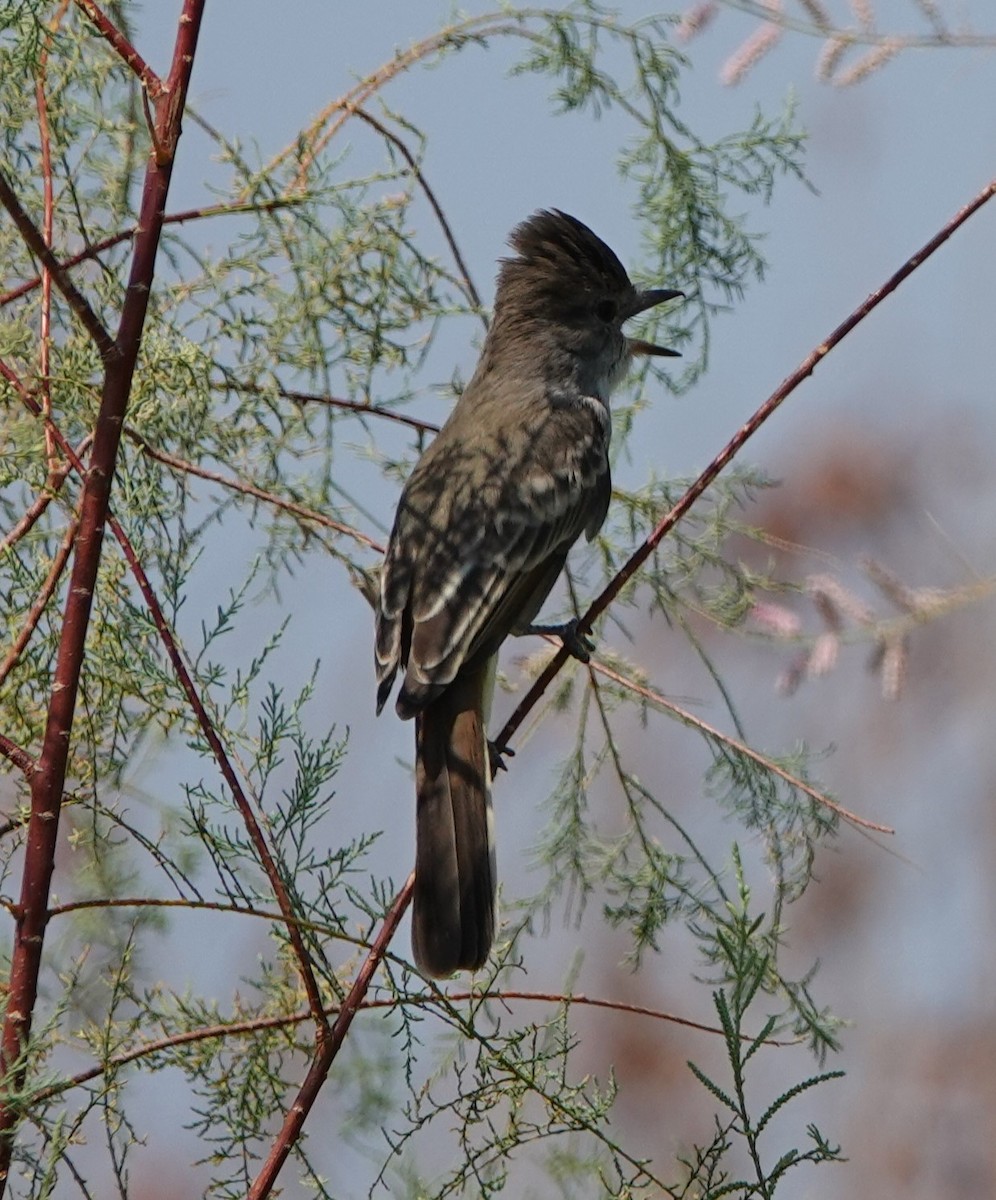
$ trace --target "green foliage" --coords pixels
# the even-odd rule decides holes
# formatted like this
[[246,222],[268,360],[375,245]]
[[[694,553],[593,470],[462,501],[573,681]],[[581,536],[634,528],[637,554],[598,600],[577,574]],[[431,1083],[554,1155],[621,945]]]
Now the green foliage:
[[[691,1061],[688,1067],[727,1115],[717,1117],[715,1139],[704,1151],[698,1148],[687,1186],[694,1186],[694,1194],[713,1200],[725,1195],[771,1198],[790,1169],[803,1165],[842,1161],[839,1147],[832,1147],[812,1123],[805,1129],[811,1145],[803,1151],[793,1148],[782,1152],[771,1164],[762,1146],[762,1137],[773,1118],[790,1103],[814,1087],[843,1076],[843,1071],[830,1071],[807,1077],[778,1096],[755,1119],[747,1094],[747,1065],[777,1029],[777,1019],[769,1016],[758,1033],[748,1036],[744,1030],[744,1019],[771,973],[772,959],[757,936],[764,919],[749,917],[750,894],[740,869],[739,855],[734,851],[739,895],[729,906],[729,918],[714,930],[714,953],[726,969],[728,987],[718,988],[712,998],[721,1024],[733,1087],[718,1084]],[[731,1180],[725,1170],[717,1171],[717,1164],[737,1138],[745,1145],[752,1176]]]

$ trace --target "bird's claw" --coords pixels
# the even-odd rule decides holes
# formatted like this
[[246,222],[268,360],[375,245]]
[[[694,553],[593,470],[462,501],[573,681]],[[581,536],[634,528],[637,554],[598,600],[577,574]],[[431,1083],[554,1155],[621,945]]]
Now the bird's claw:
[[507,771],[507,767],[504,760],[507,757],[515,757],[515,751],[507,746],[500,746],[495,742],[488,740],[488,744],[489,765],[492,779],[498,771]]
[[580,622],[578,618],[574,618],[565,623],[550,625],[530,625],[525,632],[532,634],[553,634],[560,638],[564,647],[570,655],[585,665],[590,662],[590,658],[596,647],[595,641],[586,633],[579,632],[578,627]]

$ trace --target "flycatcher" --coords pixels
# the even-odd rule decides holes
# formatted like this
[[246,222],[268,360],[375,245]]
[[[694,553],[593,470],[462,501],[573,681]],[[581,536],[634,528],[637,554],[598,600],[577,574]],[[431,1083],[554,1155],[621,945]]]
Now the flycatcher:
[[514,229],[509,240],[517,255],[501,261],[494,312],[476,371],[441,430],[416,465],[401,495],[383,567],[376,630],[377,712],[388,699],[399,666],[405,674],[395,708],[402,719],[416,718],[416,871],[412,921],[413,956],[422,972],[438,978],[483,966],[494,937],[496,877],[492,834],[491,777],[486,729],[498,649],[508,635],[526,631],[552,588],[571,547],[583,532],[591,541],[603,523],[609,503],[610,391],[622,379],[632,355],[673,355],[669,350],[623,335],[626,320],[682,293],[671,290],[637,290],[613,251],[579,220],[555,209],[538,212]]

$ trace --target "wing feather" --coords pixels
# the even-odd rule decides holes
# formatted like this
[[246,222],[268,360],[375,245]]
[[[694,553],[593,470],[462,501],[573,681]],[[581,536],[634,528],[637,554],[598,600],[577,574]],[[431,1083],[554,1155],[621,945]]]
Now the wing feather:
[[548,408],[518,437],[466,428],[449,437],[445,428],[420,461],[402,495],[383,570],[376,642],[379,705],[383,705],[399,666],[406,668],[397,710],[404,717],[412,716],[450,684],[465,661],[493,654],[507,635],[532,620],[559,574],[570,547],[583,532],[592,537],[604,519],[610,488],[607,456],[608,424],[592,407],[558,408]]

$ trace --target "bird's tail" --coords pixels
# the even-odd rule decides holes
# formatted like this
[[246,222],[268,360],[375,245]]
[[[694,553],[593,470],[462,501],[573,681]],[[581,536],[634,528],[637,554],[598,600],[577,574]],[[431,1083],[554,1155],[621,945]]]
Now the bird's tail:
[[495,873],[489,756],[485,730],[486,712],[493,682],[493,659],[465,666],[438,699],[426,706],[416,717],[416,870],[412,916],[412,944],[416,963],[425,974],[442,979],[461,969],[475,971],[484,964],[493,940],[495,923]]

